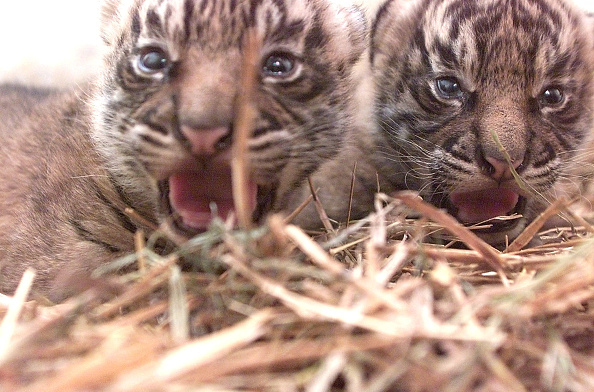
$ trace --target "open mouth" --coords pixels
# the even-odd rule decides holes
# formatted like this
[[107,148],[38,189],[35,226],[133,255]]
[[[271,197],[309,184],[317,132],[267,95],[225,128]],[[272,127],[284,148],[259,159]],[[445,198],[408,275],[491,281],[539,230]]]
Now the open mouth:
[[522,196],[510,189],[502,188],[491,188],[482,190],[467,192],[457,192],[450,194],[448,202],[448,211],[462,223],[469,226],[480,224],[489,226],[486,228],[478,230],[478,232],[487,233],[499,232],[511,229],[517,225],[521,218],[526,206],[526,199]]
[[[189,236],[203,232],[207,230],[213,218],[217,216],[226,220],[234,211],[234,204],[232,186],[231,168],[225,165],[213,166],[199,171],[184,171],[172,174],[169,178],[159,183],[162,212],[171,217],[171,224],[177,230]],[[250,180],[247,191],[251,210],[255,212],[258,202],[258,186]]]

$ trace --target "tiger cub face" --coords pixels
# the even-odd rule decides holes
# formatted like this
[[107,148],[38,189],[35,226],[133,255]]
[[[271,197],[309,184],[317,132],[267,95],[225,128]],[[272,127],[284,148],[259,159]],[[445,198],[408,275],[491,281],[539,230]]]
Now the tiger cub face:
[[323,161],[332,156],[340,147],[351,120],[348,101],[351,94],[351,68],[363,52],[365,44],[365,19],[357,9],[343,6],[332,0],[130,0],[126,1],[108,1],[104,7],[103,35],[110,47],[103,76],[95,102],[96,111],[94,141],[109,161],[120,183],[140,200],[153,193],[159,217],[174,216],[173,228],[186,234],[201,231],[209,225],[213,203],[223,219],[233,209],[230,166],[234,113],[238,98],[245,38],[248,30],[255,32],[260,42],[256,87],[254,92],[255,128],[249,143],[249,157],[252,176],[248,191],[253,208],[282,209],[284,197]]
[[518,219],[493,220],[490,228],[479,232],[489,243],[499,244],[518,235],[526,225],[556,197],[552,188],[572,163],[572,157],[592,128],[592,108],[593,36],[580,12],[563,0],[392,0],[380,9],[372,31],[372,65],[378,91],[375,111],[381,135],[378,165],[396,187],[417,190],[427,199],[447,210],[465,224],[481,223],[498,216],[521,215]]

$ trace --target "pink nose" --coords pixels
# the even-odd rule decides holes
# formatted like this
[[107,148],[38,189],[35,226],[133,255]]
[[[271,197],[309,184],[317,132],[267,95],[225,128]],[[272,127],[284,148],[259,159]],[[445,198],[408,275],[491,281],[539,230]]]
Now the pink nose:
[[[509,165],[507,161],[504,161],[491,157],[486,156],[485,159],[490,165],[493,170],[489,172],[489,176],[498,181],[509,180],[513,178],[512,170]],[[513,169],[517,169],[522,163],[524,159],[519,159],[512,162]]]
[[217,147],[218,143],[230,132],[229,128],[225,127],[212,128],[208,129],[194,129],[186,126],[182,126],[182,132],[189,143],[191,147],[191,152],[196,155],[213,155],[219,151],[221,147]]

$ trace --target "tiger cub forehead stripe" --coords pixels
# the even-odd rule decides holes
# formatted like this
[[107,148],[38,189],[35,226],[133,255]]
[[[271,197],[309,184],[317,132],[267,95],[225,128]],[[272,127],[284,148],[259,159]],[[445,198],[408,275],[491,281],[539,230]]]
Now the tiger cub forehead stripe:
[[[159,1],[155,0],[145,2],[137,9],[133,19],[133,40],[141,37],[150,38],[174,37],[179,45],[183,45],[190,41],[211,42],[215,51],[217,46],[223,45],[240,46],[242,37],[242,32],[252,25],[258,29],[264,40],[286,40],[292,37],[298,38],[310,18],[313,8],[310,2],[300,1],[279,1],[275,0],[255,1],[219,0],[214,1],[208,0],[197,1],[193,0]],[[139,30],[142,23],[142,31]],[[178,11],[183,8],[183,12]]]
[[[425,45],[430,45],[427,53],[435,71],[447,71],[450,64],[454,67],[462,64],[465,70],[474,74],[501,73],[498,62],[492,60],[500,57],[515,56],[508,60],[517,62],[515,82],[519,83],[536,78],[535,72],[539,72],[543,61],[558,61],[560,66],[574,56],[565,49],[573,47],[571,27],[560,28],[561,25],[575,25],[575,18],[559,5],[525,1],[523,2],[502,0],[492,1],[456,1],[433,2],[424,16],[422,24],[418,28]],[[512,53],[507,48],[515,45],[518,49]],[[536,67],[531,66],[537,61]],[[558,58],[550,59],[553,55]]]

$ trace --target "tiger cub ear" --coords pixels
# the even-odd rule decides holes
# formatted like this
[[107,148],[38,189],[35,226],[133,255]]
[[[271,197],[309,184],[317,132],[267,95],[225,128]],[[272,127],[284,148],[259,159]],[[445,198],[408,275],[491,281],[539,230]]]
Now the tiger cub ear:
[[333,35],[334,45],[341,53],[347,47],[351,48],[347,61],[352,63],[356,62],[367,48],[368,27],[367,20],[365,13],[360,6],[353,4],[345,5],[343,0],[331,0],[326,11],[330,16],[327,21],[330,25],[331,31],[344,32]]
[[373,65],[377,62],[381,65],[381,62],[384,57],[389,57],[395,53],[400,53],[410,36],[414,34],[417,30],[414,19],[414,15],[419,9],[422,1],[398,0],[386,0],[375,10],[375,14],[371,21],[372,25],[370,31],[370,58]]
[[110,46],[116,42],[121,33],[129,22],[129,15],[130,11],[137,2],[138,4],[138,0],[103,0],[101,8],[101,36],[106,45]]

